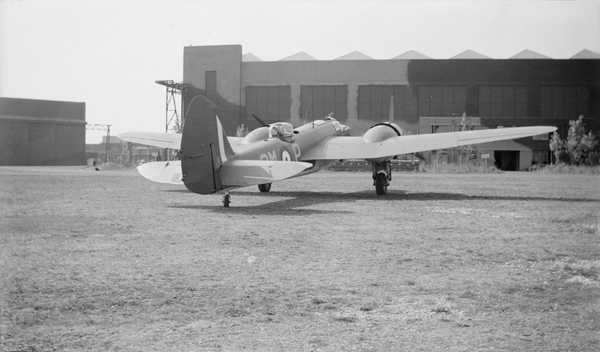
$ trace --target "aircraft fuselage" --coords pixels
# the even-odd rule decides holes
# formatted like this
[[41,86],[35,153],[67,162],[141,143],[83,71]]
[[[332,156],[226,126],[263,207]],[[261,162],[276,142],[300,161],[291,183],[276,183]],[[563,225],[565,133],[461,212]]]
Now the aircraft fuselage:
[[[269,135],[268,127],[261,127],[251,132],[248,139],[243,139],[241,143],[235,146],[235,155],[231,160],[266,160],[289,161],[300,161],[303,153],[309,150],[327,138],[345,134],[348,130],[347,126],[341,125],[337,120],[317,120],[312,122],[304,124],[294,129],[293,138],[286,140]],[[314,166],[301,174],[302,175],[316,171],[331,162],[321,162],[317,163],[311,160],[301,160],[312,163]]]

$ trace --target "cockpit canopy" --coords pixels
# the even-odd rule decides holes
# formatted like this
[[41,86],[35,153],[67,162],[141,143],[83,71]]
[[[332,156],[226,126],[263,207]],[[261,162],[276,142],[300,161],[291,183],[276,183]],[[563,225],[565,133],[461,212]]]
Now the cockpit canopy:
[[248,144],[268,139],[269,135],[269,127],[260,127],[253,130],[244,137],[242,143],[247,144]]
[[292,142],[294,139],[294,129],[292,124],[287,122],[278,122],[269,125],[269,139],[274,138],[278,138],[286,142]]

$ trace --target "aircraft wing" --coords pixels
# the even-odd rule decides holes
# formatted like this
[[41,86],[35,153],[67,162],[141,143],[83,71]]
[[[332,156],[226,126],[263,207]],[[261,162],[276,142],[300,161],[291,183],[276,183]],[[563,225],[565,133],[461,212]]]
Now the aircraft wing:
[[[133,143],[157,147],[160,148],[167,148],[177,150],[181,149],[181,134],[174,134],[150,132],[127,132],[122,134],[118,135],[119,138],[125,141]],[[227,137],[227,138],[235,152],[237,146],[241,143],[243,137]]]
[[152,146],[162,148],[167,148],[172,149],[179,150],[181,146],[181,134],[173,134],[150,132],[128,132],[118,135],[119,138],[125,141],[133,143]]
[[390,138],[380,142],[369,143],[364,141],[362,137],[356,137],[340,136],[327,139],[303,153],[301,160],[369,159],[391,157],[399,155],[469,145],[534,136],[553,132],[557,128],[552,126],[533,126],[529,127],[517,127],[441,133],[399,136]]

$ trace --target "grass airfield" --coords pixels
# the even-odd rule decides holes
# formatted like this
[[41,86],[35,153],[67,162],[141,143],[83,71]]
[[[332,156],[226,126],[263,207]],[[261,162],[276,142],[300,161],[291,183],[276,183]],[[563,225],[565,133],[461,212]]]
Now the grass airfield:
[[95,171],[79,167],[0,167],[0,204],[1,292],[0,349],[4,351],[242,351],[393,351],[499,351],[597,351],[600,341],[600,177],[581,175],[543,175],[526,173],[470,174],[395,173],[388,196],[376,198],[369,173],[323,172],[274,184],[271,193],[263,194],[253,187],[232,192],[232,208],[223,209],[220,195],[199,196],[176,186],[152,184],[131,170]]

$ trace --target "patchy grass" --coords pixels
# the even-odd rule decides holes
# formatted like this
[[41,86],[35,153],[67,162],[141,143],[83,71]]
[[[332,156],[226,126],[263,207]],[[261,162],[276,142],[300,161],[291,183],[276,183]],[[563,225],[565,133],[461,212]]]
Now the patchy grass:
[[598,286],[599,284],[597,280],[594,280],[582,275],[576,275],[566,280],[567,283],[578,283],[583,285]]
[[382,350],[538,350],[593,351],[600,343],[599,228],[600,188],[597,176],[529,173],[460,174],[395,173],[389,195],[376,197],[369,172],[325,172],[275,184],[269,195],[247,188],[232,193],[232,208],[222,209],[220,195],[198,196],[176,187],[148,183],[131,170],[104,170],[97,172],[82,168],[0,168],[0,346],[2,351],[74,351],[289,350],[295,351]]
[[560,164],[547,165],[535,169],[534,172],[542,174],[579,174],[596,175],[600,175],[600,166],[585,166],[569,165],[562,163],[558,163]]
[[574,284],[572,283],[579,284],[586,286],[600,286],[600,260],[563,260],[559,261],[554,264],[554,269],[560,271],[566,279],[564,282]]
[[435,163],[423,164],[420,170],[424,172],[433,173],[501,173],[502,171],[498,169],[493,164],[490,166],[485,166],[484,162],[479,161],[477,162],[451,163],[441,162]]

